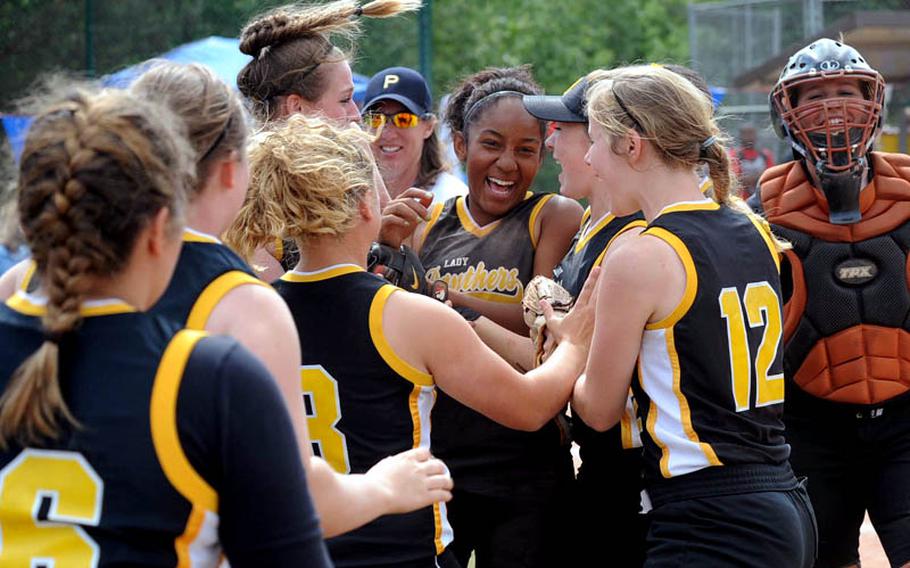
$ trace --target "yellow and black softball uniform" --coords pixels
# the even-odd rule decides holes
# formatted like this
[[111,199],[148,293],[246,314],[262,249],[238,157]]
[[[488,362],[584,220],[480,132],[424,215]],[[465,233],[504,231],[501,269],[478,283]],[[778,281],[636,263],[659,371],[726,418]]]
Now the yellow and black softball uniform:
[[[450,468],[455,484],[449,510],[456,537],[450,548],[461,564],[466,565],[472,550],[480,551],[494,565],[525,566],[550,566],[559,559],[549,556],[561,541],[562,513],[572,481],[573,469],[569,448],[555,420],[536,432],[525,432],[506,428],[441,392],[433,414],[433,450]],[[534,274],[534,261],[538,235],[535,230],[540,213],[553,195],[529,194],[503,217],[485,226],[479,226],[469,213],[467,197],[454,198],[432,208],[420,255],[428,283],[443,279],[451,289],[489,301],[519,304],[522,300],[525,287]]]
[[[644,520],[641,515],[642,465],[642,447],[639,424],[634,408],[634,398],[630,396],[627,411],[619,424],[605,432],[598,432],[591,428],[576,414],[570,418],[572,438],[578,445],[581,462],[577,475],[575,498],[571,516],[573,520],[573,537],[578,544],[572,547],[573,565],[584,566],[594,565],[603,561],[605,550],[610,550],[610,558],[619,566],[640,566],[644,557]],[[591,219],[589,208],[567,254],[554,271],[554,280],[577,297],[593,267],[599,266],[615,238],[627,230],[647,225],[641,213],[618,217],[608,213],[600,219]],[[604,531],[602,526],[589,520],[609,509],[613,530]]]
[[[301,382],[314,454],[324,458],[339,473],[364,473],[383,458],[413,448],[430,446],[430,414],[437,396],[433,376],[414,368],[395,354],[382,332],[383,311],[389,295],[403,291],[355,265],[338,265],[309,273],[290,271],[273,285],[291,309],[302,342]],[[446,518],[446,504],[438,504],[407,514],[383,516],[358,529],[328,540],[330,554],[337,567],[385,566],[432,567],[453,536]]]
[[252,269],[239,256],[213,236],[187,228],[184,233],[182,249],[170,284],[151,312],[176,322],[189,329],[204,330],[209,317],[217,304],[227,293],[239,286],[247,284],[268,286],[256,277]]
[[[686,286],[683,297],[673,312],[660,321],[648,324],[643,333],[634,391],[643,428],[646,487],[654,507],[650,514],[648,564],[681,563],[695,565],[779,566],[808,567],[814,559],[815,541],[814,519],[805,489],[798,483],[790,467],[781,418],[784,395],[781,302],[778,256],[770,237],[757,218],[707,200],[680,203],[667,207],[648,225],[643,238],[660,238],[675,250],[686,271]],[[713,528],[706,532],[704,522]]]
[[[91,301],[83,305],[84,319],[79,329],[65,336],[60,345],[60,381],[63,397],[80,426],[62,431],[59,439],[23,448],[15,443],[0,453],[0,566],[19,566],[218,566],[225,554],[233,566],[330,566],[297,451],[292,425],[273,380],[257,360],[232,339],[190,331],[176,332],[172,322],[139,313],[120,301]],[[44,342],[40,320],[46,309],[40,300],[18,291],[0,310],[0,388],[6,388],[15,369]]]

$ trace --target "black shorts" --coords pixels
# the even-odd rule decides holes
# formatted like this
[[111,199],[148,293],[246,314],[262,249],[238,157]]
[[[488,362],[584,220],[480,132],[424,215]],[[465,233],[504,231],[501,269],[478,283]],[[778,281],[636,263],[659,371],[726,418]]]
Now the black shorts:
[[878,408],[855,408],[814,399],[807,402],[804,395],[788,393],[788,401],[785,411],[786,437],[791,446],[791,462],[796,474],[809,478],[808,489],[819,524],[819,568],[845,566],[859,561],[859,531],[867,511],[892,566],[901,566],[910,561],[910,401],[904,400]]
[[801,483],[794,489],[782,491],[768,491],[712,496],[674,501],[663,504],[651,511],[647,542],[647,554],[644,566],[648,568],[699,567],[811,568],[815,559],[816,531],[811,506],[804,487]]

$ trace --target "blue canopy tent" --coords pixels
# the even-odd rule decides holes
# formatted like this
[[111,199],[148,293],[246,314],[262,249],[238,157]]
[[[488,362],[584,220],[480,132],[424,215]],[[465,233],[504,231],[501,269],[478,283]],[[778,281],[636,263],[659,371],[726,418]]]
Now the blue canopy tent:
[[[236,89],[236,75],[251,58],[239,51],[239,39],[213,36],[178,46],[156,58],[183,63],[199,63],[210,67],[221,80]],[[30,117],[15,115],[0,115],[5,132],[13,150],[14,157],[18,161],[31,120]],[[151,64],[151,60],[124,69],[101,78],[101,83],[107,87],[125,88]],[[362,102],[365,93],[368,77],[354,73],[354,101]]]

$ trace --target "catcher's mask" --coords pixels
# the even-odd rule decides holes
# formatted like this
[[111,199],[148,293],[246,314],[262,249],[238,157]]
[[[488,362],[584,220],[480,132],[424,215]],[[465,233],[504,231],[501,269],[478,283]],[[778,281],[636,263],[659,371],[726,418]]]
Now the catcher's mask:
[[[845,44],[828,39],[819,39],[790,57],[769,97],[772,124],[779,137],[787,140],[796,154],[804,159],[810,174],[827,199],[831,223],[848,224],[860,221],[859,195],[868,167],[867,155],[881,126],[884,97],[884,80],[855,49]],[[812,88],[839,81],[843,84],[857,84],[862,94],[862,99],[839,93],[811,98],[798,105],[798,95]]]

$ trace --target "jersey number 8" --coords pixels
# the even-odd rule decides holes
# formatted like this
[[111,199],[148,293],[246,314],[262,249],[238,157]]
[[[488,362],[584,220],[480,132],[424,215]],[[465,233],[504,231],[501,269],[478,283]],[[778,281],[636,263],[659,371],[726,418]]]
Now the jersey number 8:
[[[729,356],[732,381],[732,393],[737,412],[750,410],[753,365],[755,372],[755,408],[784,402],[784,382],[782,373],[768,374],[777,357],[781,342],[782,325],[780,300],[777,294],[767,281],[748,283],[742,302],[736,287],[722,289],[718,299],[722,316],[726,321],[729,346]],[[746,320],[750,328],[765,327],[755,358],[751,356],[746,327]],[[747,309],[744,318],[743,305]]]
[[337,381],[320,365],[301,366],[301,386],[303,393],[309,431],[314,454],[324,459],[338,472],[344,474],[351,473],[345,436],[336,426],[341,418]]

